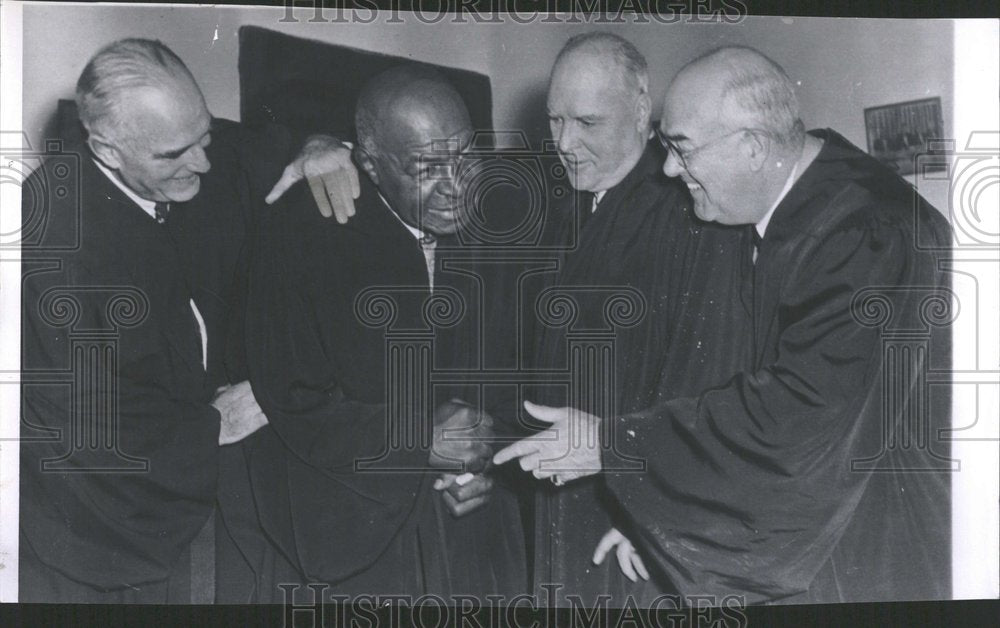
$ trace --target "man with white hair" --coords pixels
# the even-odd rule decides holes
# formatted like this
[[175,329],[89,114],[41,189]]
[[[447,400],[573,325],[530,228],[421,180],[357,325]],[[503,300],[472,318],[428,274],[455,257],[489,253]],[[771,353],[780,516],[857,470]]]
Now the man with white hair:
[[[614,325],[614,359],[608,366],[608,379],[585,379],[579,399],[568,400],[565,387],[539,384],[526,398],[550,405],[579,405],[595,413],[607,408],[630,412],[649,406],[665,395],[688,394],[725,381],[736,369],[745,313],[730,293],[739,280],[739,267],[733,260],[740,233],[698,221],[691,213],[690,199],[679,181],[662,176],[663,150],[652,137],[647,61],[629,41],[615,35],[597,32],[571,37],[557,56],[550,75],[547,104],[551,132],[571,183],[578,191],[575,208],[554,204],[551,211],[561,225],[556,242],[568,248],[559,256],[559,272],[542,277],[547,293],[570,295],[579,314],[572,328],[536,325],[536,368],[546,372],[570,370],[569,338],[584,330],[601,330],[610,325],[605,302],[611,293],[639,295],[645,314],[632,325]],[[649,571],[628,537],[633,535],[629,521],[598,477],[566,487],[540,486],[536,500],[534,580],[539,600],[546,600],[543,584],[562,585],[554,602],[562,606],[574,594],[587,606],[599,604],[602,596],[610,596],[612,606],[649,603],[658,595],[673,590],[654,564]],[[528,276],[523,280],[530,291],[537,280]],[[617,560],[603,561],[612,550]]]
[[[245,239],[254,199],[265,197],[261,184],[277,180],[292,151],[288,135],[275,129],[257,134],[210,116],[199,87],[181,60],[158,40],[124,39],[104,47],[86,65],[77,83],[76,102],[86,139],[68,140],[65,152],[79,154],[80,173],[62,171],[64,161],[47,161],[25,185],[25,207],[46,183],[79,176],[79,194],[62,195],[52,189],[41,246],[24,252],[22,400],[20,600],[28,602],[129,603],[191,602],[191,559],[187,547],[209,518],[215,501],[219,445],[236,442],[267,422],[227,343],[238,308]],[[35,383],[30,373],[71,373],[70,386]],[[291,175],[301,178],[308,151],[288,168]]]
[[[740,373],[723,385],[670,399],[643,411],[596,416],[570,408],[529,407],[530,413],[553,426],[539,439],[521,441],[494,456],[497,464],[516,458],[539,477],[568,481],[599,473],[635,526],[639,547],[684,595],[742,596],[744,603],[791,603],[948,598],[950,589],[949,459],[939,436],[949,427],[949,394],[946,386],[929,386],[927,373],[949,366],[950,289],[934,251],[947,249],[951,238],[947,221],[898,176],[830,130],[804,132],[792,82],[778,65],[754,49],[728,46],[686,64],[668,88],[659,135],[669,152],[663,172],[683,179],[693,196],[695,213],[703,219],[745,227],[744,265],[748,272],[740,295],[751,316],[750,354]],[[608,449],[569,441],[569,435],[603,428],[614,432],[619,451],[648,461],[644,474],[626,474],[607,469]]]

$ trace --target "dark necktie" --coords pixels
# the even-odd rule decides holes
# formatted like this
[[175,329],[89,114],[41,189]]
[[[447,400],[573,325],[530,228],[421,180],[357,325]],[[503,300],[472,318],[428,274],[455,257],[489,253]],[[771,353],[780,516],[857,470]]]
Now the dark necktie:
[[170,210],[169,203],[157,202],[154,207],[155,215],[156,222],[161,225],[166,223],[168,215]]
[[755,264],[759,252],[762,241],[762,237],[757,230],[756,226],[751,227],[751,236],[753,245],[752,254],[752,259]]

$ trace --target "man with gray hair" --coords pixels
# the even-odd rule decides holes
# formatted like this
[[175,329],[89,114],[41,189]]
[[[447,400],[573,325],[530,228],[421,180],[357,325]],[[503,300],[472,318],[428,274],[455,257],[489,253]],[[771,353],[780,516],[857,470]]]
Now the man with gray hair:
[[[745,314],[730,294],[740,277],[733,259],[740,234],[719,226],[700,222],[691,213],[690,199],[679,181],[662,176],[663,150],[652,137],[648,72],[645,58],[628,40],[600,31],[572,37],[557,56],[549,79],[547,106],[552,137],[577,193],[574,206],[554,203],[549,211],[560,224],[555,242],[564,248],[557,273],[524,279],[526,289],[548,294],[568,294],[579,312],[571,332],[564,327],[536,325],[535,368],[549,372],[570,370],[570,337],[584,330],[614,329],[614,357],[603,374],[591,373],[579,389],[581,398],[569,400],[565,387],[538,384],[525,397],[540,404],[581,406],[591,412],[638,410],[666,395],[686,394],[723,382],[736,368]],[[581,603],[590,607],[609,595],[611,605],[648,604],[673,588],[654,564],[649,570],[630,540],[635,534],[627,517],[598,477],[566,487],[540,486],[535,499],[534,582],[538,599],[547,600],[544,584],[562,585],[554,604]],[[615,326],[607,316],[606,300],[613,294],[638,299],[637,309],[644,313],[632,324]],[[603,561],[610,551],[617,560]],[[631,466],[623,457],[617,463]]]
[[[745,227],[745,279],[739,295],[750,315],[750,350],[740,372],[724,385],[666,399],[646,410],[595,415],[571,408],[531,407],[530,412],[553,426],[539,439],[517,443],[494,456],[498,464],[517,457],[538,476],[564,482],[590,476],[602,478],[632,522],[640,549],[685,596],[712,596],[716,605],[735,595],[744,603],[858,602],[948,598],[950,590],[949,475],[954,466],[942,437],[949,427],[949,387],[928,385],[930,371],[947,372],[950,362],[951,291],[937,251],[947,251],[952,238],[947,221],[900,177],[829,129],[804,133],[792,82],[778,65],[754,49],[728,46],[691,61],[676,75],[667,92],[658,135],[669,152],[663,171],[686,182],[699,218]],[[569,441],[569,434],[613,431],[619,452],[648,461],[644,473],[622,473],[608,467],[609,450]]]
[[[65,162],[47,160],[25,187],[26,204],[45,183],[79,175],[79,194],[51,194],[42,242],[23,254],[23,355],[20,539],[20,600],[28,602],[129,603],[191,602],[191,561],[188,545],[210,517],[215,501],[219,446],[240,440],[267,423],[246,380],[236,347],[226,345],[238,319],[245,239],[254,200],[264,198],[263,183],[277,181],[293,147],[287,134],[275,128],[256,133],[211,117],[200,90],[183,62],[158,40],[124,39],[104,47],[86,65],[77,83],[77,109],[87,137],[67,138],[66,152],[79,155],[80,173],[64,172]],[[69,387],[34,382],[30,372],[71,372]],[[289,167],[301,177],[306,162],[315,167],[325,153],[315,144]]]
[[[702,222],[691,214],[691,200],[680,181],[662,176],[663,150],[652,137],[647,61],[629,41],[613,34],[597,32],[571,37],[557,56],[550,75],[547,104],[551,135],[576,194],[569,200],[546,199],[546,245],[561,250],[556,259],[557,272],[523,274],[519,301],[532,309],[521,314],[532,355],[524,361],[527,368],[542,375],[522,392],[526,398],[554,405],[578,404],[598,413],[602,407],[636,411],[664,398],[693,393],[723,382],[737,370],[745,337],[746,312],[734,297],[741,278],[737,255],[741,234],[735,230]],[[609,599],[612,606],[648,604],[675,590],[660,569],[647,569],[631,541],[631,522],[600,481],[594,479],[563,488],[547,485],[528,495],[522,506],[533,512],[532,583],[538,603],[598,605]],[[614,331],[613,357],[602,371],[581,379],[581,399],[568,400],[566,386],[540,383],[550,374],[571,372],[568,329],[536,321],[537,296],[566,295],[576,313],[572,333]],[[622,294],[633,302],[640,315],[632,324],[611,326],[605,305]],[[518,415],[512,405],[497,420],[519,434],[545,427]],[[612,550],[618,561],[603,561]]]

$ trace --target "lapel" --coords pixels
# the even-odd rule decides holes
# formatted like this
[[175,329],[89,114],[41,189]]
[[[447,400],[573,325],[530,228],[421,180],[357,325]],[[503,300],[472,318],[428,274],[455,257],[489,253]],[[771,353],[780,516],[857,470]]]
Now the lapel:
[[755,343],[753,354],[760,368],[764,357],[756,348],[770,346],[768,339],[778,334],[777,310],[781,300],[781,284],[795,264],[795,249],[813,230],[816,209],[826,204],[815,202],[825,197],[831,176],[831,168],[838,169],[845,165],[840,163],[843,158],[842,152],[838,144],[846,141],[832,131],[809,131],[825,140],[819,154],[805,170],[776,208],[769,223],[752,272],[754,337]]
[[563,277],[581,276],[591,280],[601,277],[620,279],[622,265],[627,257],[629,249],[646,226],[648,212],[662,210],[658,201],[661,187],[657,183],[660,162],[655,147],[649,144],[640,159],[624,179],[606,192],[595,213],[590,215],[592,195],[588,193],[580,200],[579,211],[589,217],[580,221],[582,225],[577,248],[566,254]]
[[[171,301],[178,296],[170,287],[182,287],[186,285],[177,250],[168,232],[128,197],[95,166],[87,152],[83,152],[83,180],[88,183],[95,202],[86,204],[83,226],[88,236],[84,241],[95,248],[88,254],[105,260],[112,268],[112,276],[124,273],[130,284],[149,294],[165,295],[164,300],[150,298],[150,307],[163,310],[150,313],[164,337],[188,366],[197,371],[203,371],[200,334],[194,314],[185,298],[183,313],[174,310],[179,304]],[[190,291],[183,287],[183,293],[190,299]]]

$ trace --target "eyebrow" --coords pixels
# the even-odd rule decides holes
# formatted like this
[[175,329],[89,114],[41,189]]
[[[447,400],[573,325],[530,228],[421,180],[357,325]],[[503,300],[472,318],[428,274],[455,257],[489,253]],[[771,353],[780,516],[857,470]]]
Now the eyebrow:
[[192,147],[200,143],[205,137],[211,133],[211,129],[205,133],[198,140],[182,148],[161,153],[154,153],[154,158],[175,159],[180,157]]

